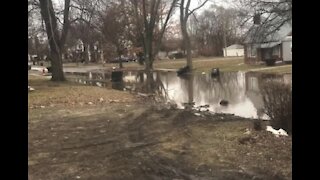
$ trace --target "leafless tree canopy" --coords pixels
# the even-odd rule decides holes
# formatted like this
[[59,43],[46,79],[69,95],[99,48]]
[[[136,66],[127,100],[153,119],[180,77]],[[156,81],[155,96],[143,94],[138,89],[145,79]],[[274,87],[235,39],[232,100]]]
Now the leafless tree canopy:
[[[74,61],[83,60],[87,63],[92,62],[104,61],[112,56],[123,54],[123,49],[134,48],[143,48],[145,69],[152,69],[154,58],[160,49],[175,50],[179,47],[185,50],[187,55],[187,64],[192,68],[191,50],[198,50],[200,55],[209,56],[221,56],[223,47],[236,43],[240,44],[248,37],[260,37],[254,41],[263,41],[276,32],[284,25],[292,23],[292,0],[235,0],[227,7],[214,6],[215,1],[199,0],[196,8],[190,5],[195,1],[187,0],[66,0],[62,1],[42,0],[28,0],[28,24],[29,54],[46,53],[51,60],[53,71],[53,79],[63,80],[62,57],[71,57]],[[81,55],[70,56],[79,42],[83,43],[83,51]],[[214,5],[204,8],[204,5],[209,2]],[[252,23],[255,16],[256,24]],[[43,47],[49,47],[46,52]],[[163,40],[165,44],[161,46]]]
[[[292,0],[278,0],[274,1],[266,0],[240,0],[241,7],[244,11],[243,15],[247,18],[243,21],[243,25],[248,24],[252,24],[252,20],[255,15],[259,20],[260,18],[259,26],[252,28],[248,31],[247,35],[252,37],[256,37],[259,35],[258,39],[254,39],[253,41],[263,41],[269,36],[270,36],[280,29],[283,25],[292,23]],[[253,24],[251,27],[255,25]]]

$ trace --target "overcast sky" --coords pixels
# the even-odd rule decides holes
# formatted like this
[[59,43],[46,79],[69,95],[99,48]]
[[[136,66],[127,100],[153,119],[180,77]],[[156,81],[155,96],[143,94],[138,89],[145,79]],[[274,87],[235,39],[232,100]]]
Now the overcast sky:
[[[221,6],[227,7],[232,1],[233,0],[209,0],[206,4],[202,9],[205,9],[211,5],[214,4]],[[194,8],[198,7],[200,1],[200,5],[204,0],[191,0],[190,9],[194,9]],[[63,5],[64,4],[64,0],[53,0],[54,3],[55,1],[55,3]]]

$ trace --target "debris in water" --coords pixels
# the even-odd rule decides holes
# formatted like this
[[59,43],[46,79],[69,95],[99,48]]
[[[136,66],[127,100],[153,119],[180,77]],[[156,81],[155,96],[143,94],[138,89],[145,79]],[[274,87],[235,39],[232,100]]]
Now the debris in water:
[[274,129],[272,126],[266,126],[266,131],[268,131],[272,133],[277,137],[281,136],[279,135],[288,136],[287,132],[284,130],[280,128],[279,130]]
[[76,179],[80,179],[81,177],[80,176],[76,176]]
[[226,100],[221,100],[220,103],[221,106],[226,106],[230,103]]
[[40,108],[45,108],[45,106],[40,106]]
[[101,102],[105,101],[104,100],[102,97],[98,100]]
[[93,105],[93,103],[92,102],[88,102],[89,105]]
[[203,72],[202,71],[202,75],[205,75],[207,73]]
[[198,116],[202,116],[201,115],[200,113],[194,113],[194,115]]

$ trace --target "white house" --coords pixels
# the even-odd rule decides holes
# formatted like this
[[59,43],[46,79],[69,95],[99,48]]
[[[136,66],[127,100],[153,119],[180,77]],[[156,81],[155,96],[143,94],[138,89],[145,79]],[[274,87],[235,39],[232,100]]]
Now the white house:
[[288,62],[292,62],[292,49],[291,51],[292,43],[292,25],[290,21],[283,24],[275,30],[269,28],[268,24],[264,24],[253,26],[248,33],[247,37],[244,42],[245,52],[245,64],[254,64],[264,62],[270,65],[274,64],[274,62],[279,61]]
[[226,48],[223,48],[224,57],[231,57],[244,56],[244,46],[238,44],[234,44]]
[[286,36],[282,41],[282,57],[284,62],[291,62],[292,60],[292,36]]

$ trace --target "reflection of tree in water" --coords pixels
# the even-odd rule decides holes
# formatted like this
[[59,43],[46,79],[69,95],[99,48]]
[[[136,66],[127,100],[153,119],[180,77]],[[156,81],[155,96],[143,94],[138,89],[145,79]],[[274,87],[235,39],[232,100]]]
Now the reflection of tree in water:
[[221,73],[220,76],[216,77],[217,78],[212,78],[209,76],[195,76],[194,85],[193,84],[195,94],[196,96],[195,97],[196,101],[201,101],[201,100],[211,104],[212,102],[219,103],[220,99],[225,99],[231,102],[232,103],[236,103],[241,101],[245,98],[244,87],[244,77],[242,73]]
[[152,97],[159,98],[157,99],[163,101],[167,100],[168,97],[167,92],[160,77],[160,73],[159,72],[155,72],[149,71],[150,72],[144,71],[139,71],[136,76],[137,80],[139,83],[136,84],[136,88],[137,92],[145,93],[151,95],[155,95]]
[[195,105],[194,98],[194,79],[195,75],[193,74],[186,74],[188,75],[181,76],[181,87],[183,90],[183,92],[187,92],[187,101],[182,103],[185,108],[185,109],[189,109],[193,107]]

